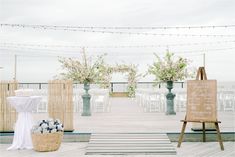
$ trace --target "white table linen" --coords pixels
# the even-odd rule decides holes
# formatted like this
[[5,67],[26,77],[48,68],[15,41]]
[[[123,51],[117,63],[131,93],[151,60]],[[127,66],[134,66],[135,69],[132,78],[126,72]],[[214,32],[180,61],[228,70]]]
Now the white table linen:
[[33,148],[31,136],[31,131],[32,127],[34,124],[32,115],[32,111],[36,110],[37,108],[37,106],[40,102],[42,98],[41,96],[14,96],[10,97],[7,97],[7,100],[9,104],[15,108],[18,113],[18,118],[15,125],[14,132],[14,136],[12,145],[6,150],[23,149],[31,149]]

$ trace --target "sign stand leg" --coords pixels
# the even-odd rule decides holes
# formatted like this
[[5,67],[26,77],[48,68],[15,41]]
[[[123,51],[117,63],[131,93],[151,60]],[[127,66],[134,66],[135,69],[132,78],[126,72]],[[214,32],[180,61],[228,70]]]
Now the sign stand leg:
[[[218,141],[220,145],[221,150],[224,150],[223,142],[222,139],[218,123],[220,123],[220,121],[213,122],[215,125],[215,129],[216,127]],[[182,120],[183,124],[180,136],[179,138],[177,147],[179,148],[181,145],[183,138],[187,122],[194,122],[196,121],[192,121]],[[201,124],[202,122],[203,134],[203,142],[206,142],[206,136],[205,132],[206,132],[205,126],[205,122],[200,121]]]
[[215,124],[216,132],[217,130],[217,135],[220,146],[221,150],[224,150],[224,148],[221,136],[219,127],[218,122],[213,123]]
[[203,135],[203,142],[206,142],[206,138],[205,129],[205,122],[202,122]]
[[180,136],[177,147],[180,147],[182,142],[185,130],[187,122],[185,121],[184,121],[181,132]]

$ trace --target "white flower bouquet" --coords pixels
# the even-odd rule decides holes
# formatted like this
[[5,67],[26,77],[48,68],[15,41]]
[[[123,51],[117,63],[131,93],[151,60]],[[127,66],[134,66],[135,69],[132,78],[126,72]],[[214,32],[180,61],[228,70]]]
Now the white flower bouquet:
[[37,123],[37,125],[33,126],[32,131],[32,139],[34,150],[42,152],[54,151],[59,149],[63,136],[64,127],[63,126],[59,119],[53,120],[54,119],[49,119],[47,120],[42,120]]
[[87,84],[94,83],[98,83],[104,79],[105,79],[106,75],[105,72],[107,71],[103,71],[103,67],[105,67],[107,66],[105,62],[104,63],[104,58],[105,54],[102,55],[97,57],[95,61],[92,61],[92,58],[86,56],[85,50],[83,50],[82,55],[82,60],[78,59],[68,58],[59,58],[59,62],[63,65],[61,65],[64,72],[60,73],[60,75],[56,77],[64,79],[70,79],[74,81],[78,81],[80,83],[89,83]]
[[42,120],[37,122],[37,125],[33,126],[32,131],[32,133],[49,133],[62,132],[64,130],[63,125],[60,121],[59,119],[52,120],[54,119],[51,118],[47,120]]
[[163,59],[162,59],[156,54],[155,53],[156,59],[151,67],[150,65],[147,73],[149,74],[155,75],[155,81],[163,81],[161,82],[174,81],[183,80],[190,77],[194,76],[194,72],[192,72],[188,69],[189,61],[187,59],[180,57],[177,59],[174,58],[174,54],[169,52],[168,51]]

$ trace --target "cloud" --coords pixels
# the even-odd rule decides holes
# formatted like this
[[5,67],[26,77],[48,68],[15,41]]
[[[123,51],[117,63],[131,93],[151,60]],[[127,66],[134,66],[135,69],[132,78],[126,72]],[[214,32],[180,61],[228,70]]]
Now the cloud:
[[[0,23],[40,24],[51,25],[88,26],[179,26],[202,25],[214,25],[235,24],[235,0],[167,0],[43,0],[0,0]],[[190,37],[184,38],[164,36],[123,35],[115,34],[74,32],[32,29],[28,28],[2,28],[0,30],[0,42],[8,42],[25,43],[42,44],[77,45],[95,46],[104,45],[146,45],[169,44],[219,41],[232,40],[235,38],[226,38]],[[235,76],[225,71],[223,76],[217,74],[218,69],[222,70],[235,66],[233,62],[228,62],[226,58],[235,58],[233,51],[208,52],[207,49],[218,48],[235,47],[234,43],[226,43],[228,44],[208,45],[192,45],[188,46],[168,47],[172,51],[184,51],[204,49],[207,54],[208,60],[208,70],[212,76],[222,80],[227,79],[234,80]],[[164,53],[167,47],[154,48],[118,49],[113,48],[93,49],[86,50],[91,54],[95,54],[103,52],[110,53],[109,62],[117,62],[122,60],[142,65],[152,63],[153,59],[152,52]],[[46,54],[50,55],[58,52],[24,50],[1,50],[0,53],[0,65],[6,67],[13,67],[12,62],[5,62],[6,54],[9,54],[9,58],[12,58],[12,54],[16,54],[24,56],[37,55],[37,57],[31,57],[32,60],[45,59]],[[178,33],[201,34],[235,34],[234,28],[229,28],[225,29],[190,29],[156,30],[143,30],[144,32],[161,33]],[[196,59],[192,56],[196,66],[201,66],[201,51]],[[38,70],[38,72],[46,80],[51,77],[51,72],[48,71],[48,75],[43,71]],[[33,66],[29,67],[26,63],[21,65],[25,72],[32,71]],[[10,79],[11,75],[4,70],[4,76]],[[57,54],[69,54],[67,50],[61,51]],[[24,74],[19,74],[21,80],[26,79]],[[50,71],[56,70],[56,66],[51,66]],[[50,65],[50,61],[48,61],[43,65]],[[80,51],[80,49],[76,49],[73,53]],[[214,64],[216,60],[219,64]],[[143,67],[140,71],[145,71]],[[41,54],[45,55],[40,58]],[[1,58],[4,54],[4,59]]]

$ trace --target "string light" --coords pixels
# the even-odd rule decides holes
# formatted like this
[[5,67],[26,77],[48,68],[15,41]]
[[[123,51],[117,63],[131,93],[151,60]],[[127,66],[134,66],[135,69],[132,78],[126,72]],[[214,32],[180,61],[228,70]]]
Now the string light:
[[170,44],[146,45],[120,45],[102,46],[90,46],[68,45],[57,45],[59,44],[53,45],[47,45],[39,44],[21,43],[13,43],[9,42],[5,43],[0,43],[0,46],[4,46],[9,47],[13,46],[24,47],[43,47],[47,48],[51,47],[56,48],[95,48],[93,49],[98,48],[145,48],[162,47],[166,47],[185,46],[202,45],[208,45],[219,44],[230,43],[234,43],[235,41],[235,40],[230,40],[232,41],[223,41],[207,42],[203,42],[185,43],[174,44]]
[[119,29],[124,30],[122,29],[129,30],[133,29],[137,30],[142,29],[146,30],[157,29],[191,29],[196,29],[213,28],[231,28],[235,27],[235,25],[234,24],[228,25],[210,25],[192,26],[162,26],[138,27],[139,26],[135,27],[107,27],[89,26],[67,26],[49,25],[36,25],[18,24],[6,24],[2,23],[4,24],[0,24],[2,26],[19,27],[32,27],[37,28],[35,27],[49,28],[47,27],[56,28],[68,28],[85,29]]
[[230,48],[225,48],[211,49],[205,49],[195,50],[181,51],[173,51],[173,53],[190,53],[203,52],[218,51],[226,50],[230,50],[235,49],[235,47],[228,47]]
[[30,28],[37,29],[43,29],[43,30],[47,29],[54,30],[71,31],[83,32],[98,33],[103,33],[116,34],[120,34],[137,35],[144,35],[161,36],[168,36],[185,37],[235,37],[235,35],[213,34],[175,34],[167,33],[169,34],[159,33],[154,33],[136,32],[127,32],[115,31],[101,30],[103,31],[98,30],[94,30],[94,28],[95,27],[91,27],[92,29],[82,29],[70,26],[58,26],[40,25],[33,25],[15,24],[1,24],[1,27],[5,26],[12,27]]
[[[178,54],[178,53],[187,54],[202,52],[208,52],[217,51],[230,50],[235,49],[235,47],[225,47],[227,48],[210,49],[202,49],[194,50],[178,51],[170,50],[170,52]],[[17,50],[15,51],[22,50],[39,51],[41,51],[39,52],[40,54],[42,50],[43,51],[49,51],[56,52],[58,53],[50,53],[55,55],[58,56],[63,54],[59,53],[58,52],[62,52],[58,50],[46,49],[37,49],[33,48],[17,47],[3,47],[2,49],[0,45],[0,49],[3,50]],[[64,55],[75,55],[79,53],[77,52],[80,52],[80,50],[75,50],[77,51],[67,51],[67,53],[65,54],[64,52]],[[121,54],[118,52],[109,52],[108,55],[111,54],[116,54],[114,55],[119,56],[118,53]],[[144,52],[146,53],[141,53],[141,55],[147,55],[145,54],[151,55],[154,53],[152,52],[148,52],[150,53]],[[136,55],[136,53],[132,53],[128,52],[130,54],[126,56]],[[102,52],[95,52],[98,53],[102,54],[104,52],[100,53]],[[124,53],[126,52],[121,52]],[[95,53],[94,51],[93,53]]]

